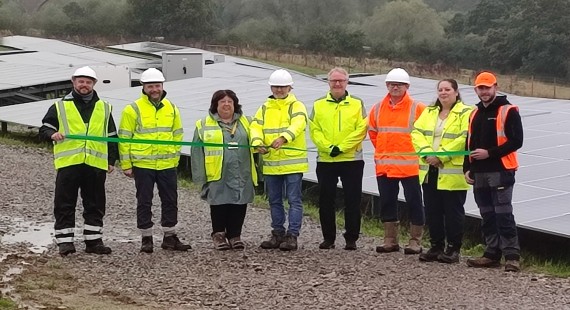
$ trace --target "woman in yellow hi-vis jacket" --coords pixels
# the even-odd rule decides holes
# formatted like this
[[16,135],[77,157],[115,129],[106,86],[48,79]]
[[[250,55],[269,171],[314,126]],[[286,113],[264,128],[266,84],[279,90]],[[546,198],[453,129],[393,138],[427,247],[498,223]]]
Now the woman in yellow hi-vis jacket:
[[[454,156],[444,154],[436,156],[430,155],[420,157],[420,167],[419,180],[422,185],[426,216],[426,222],[429,229],[431,248],[419,256],[420,261],[438,261],[446,263],[454,263],[459,261],[459,252],[462,244],[464,215],[464,205],[468,186],[463,175],[463,164],[464,156],[460,155]],[[457,82],[452,79],[443,79],[438,84],[438,98],[433,106],[427,107],[416,121],[412,133],[412,141],[417,152],[440,152],[463,151],[465,148],[469,119],[472,109],[461,101]]]
[[241,146],[249,145],[249,119],[244,116],[237,95],[231,90],[218,90],[213,94],[208,116],[197,121],[193,139],[195,143],[206,143],[225,144],[225,146],[192,146],[191,153],[192,181],[202,185],[201,197],[210,204],[212,228],[212,239],[216,250],[226,250],[230,249],[243,250],[245,246],[241,238],[242,229],[246,213],[247,204],[253,202],[254,194],[254,185],[257,185],[257,177],[253,157],[253,149]]

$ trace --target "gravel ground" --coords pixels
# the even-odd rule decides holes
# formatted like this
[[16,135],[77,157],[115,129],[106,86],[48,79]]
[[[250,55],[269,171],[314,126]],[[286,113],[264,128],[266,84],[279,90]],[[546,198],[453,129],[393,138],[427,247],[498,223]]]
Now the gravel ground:
[[[50,270],[59,269],[60,280],[68,285],[52,285],[45,299],[33,298],[27,304],[50,304],[42,309],[59,306],[71,308],[125,309],[129,308],[172,309],[381,309],[570,309],[570,281],[521,272],[517,274],[505,273],[500,269],[482,270],[467,268],[463,260],[460,264],[419,263],[416,256],[405,256],[401,253],[379,255],[373,250],[377,240],[362,237],[357,251],[343,251],[344,242],[339,234],[336,250],[318,250],[318,244],[321,240],[320,228],[315,222],[305,218],[298,252],[267,251],[259,249],[258,244],[269,234],[269,212],[261,208],[249,207],[242,236],[247,246],[245,251],[214,252],[209,238],[210,230],[209,208],[193,190],[179,189],[179,236],[192,244],[193,249],[186,253],[173,253],[160,250],[160,230],[155,230],[155,254],[139,254],[140,238],[136,228],[134,182],[116,171],[107,178],[108,207],[105,222],[104,240],[113,250],[113,254],[106,256],[85,254],[81,243],[77,242],[78,253],[64,258],[58,256],[55,247],[51,245],[48,252],[40,256],[28,255],[22,245],[1,245],[0,257],[7,258],[0,262],[0,273],[5,274],[9,267],[27,262],[24,273],[10,281],[4,278],[3,285],[16,286]],[[0,234],[11,233],[15,228],[15,218],[36,223],[52,223],[52,206],[55,175],[50,151],[35,148],[0,145],[0,199],[1,207]],[[74,294],[92,297],[82,300],[82,306],[76,306],[70,298]],[[159,209],[155,207],[155,219],[160,214]],[[79,210],[78,223],[82,223]],[[20,297],[26,302],[25,294]]]

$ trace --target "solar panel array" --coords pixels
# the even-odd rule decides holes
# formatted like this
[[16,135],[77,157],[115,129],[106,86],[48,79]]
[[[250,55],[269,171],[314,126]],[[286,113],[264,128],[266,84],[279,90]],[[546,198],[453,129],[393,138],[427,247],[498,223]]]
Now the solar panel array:
[[[531,229],[561,236],[570,237],[570,137],[570,101],[523,97],[508,95],[509,100],[520,107],[525,133],[525,143],[519,154],[520,168],[518,172],[513,201],[515,217],[520,227]],[[163,85],[170,99],[179,106],[183,120],[186,141],[191,141],[195,122],[206,115],[213,92],[219,89],[232,89],[237,93],[246,115],[252,115],[271,93],[266,81],[275,67],[261,63],[227,56],[225,62],[204,66],[204,77],[167,82]],[[0,121],[5,121],[39,127],[44,114],[53,101],[41,101],[37,102],[0,108]],[[363,99],[368,110],[386,94],[383,75],[351,78],[360,85],[349,85],[348,91]],[[292,72],[295,83],[293,92],[307,107],[309,113],[314,100],[324,95],[328,90],[328,85],[321,80],[304,75]],[[98,95],[114,105],[113,115],[118,123],[120,117],[120,113],[125,106],[140,96],[140,87],[102,92]],[[437,81],[411,77],[410,94],[416,99],[428,104],[435,100]],[[372,145],[367,139],[364,143],[365,172],[362,192],[378,195],[374,169]],[[460,85],[461,93],[464,103],[472,105],[478,101],[471,85]],[[469,216],[479,217],[479,213],[470,191],[465,208]],[[305,175],[305,179],[315,182],[316,154],[312,151],[309,155],[311,171]],[[309,148],[314,150],[314,146],[307,135]],[[182,152],[189,155],[189,147],[184,147]]]

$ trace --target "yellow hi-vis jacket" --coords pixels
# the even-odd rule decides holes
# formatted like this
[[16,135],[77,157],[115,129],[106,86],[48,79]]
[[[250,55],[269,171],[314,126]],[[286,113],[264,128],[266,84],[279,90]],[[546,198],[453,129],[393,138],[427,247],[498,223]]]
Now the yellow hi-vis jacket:
[[[317,99],[314,103],[312,111],[309,118],[310,134],[312,140],[317,147],[318,151],[318,156],[317,160],[320,162],[339,162],[361,160],[363,159],[362,150],[362,142],[366,136],[368,124],[367,113],[363,101],[359,98],[347,94],[344,98],[337,102],[329,92],[327,96]],[[342,153],[334,158],[330,156],[332,146],[337,146]]]
[[287,97],[283,99],[276,99],[272,96],[258,109],[250,126],[251,142],[251,146],[265,146],[269,147],[274,140],[282,136],[288,141],[282,147],[289,147],[298,149],[299,150],[283,149],[276,150],[272,148],[268,148],[268,153],[263,155],[263,169],[262,173],[265,175],[280,175],[296,173],[303,173],[308,171],[308,161],[306,147],[305,131],[307,123],[307,115],[306,108],[302,102],[298,101],[292,93],[289,93]]
[[[208,146],[204,145],[204,160],[207,182],[211,182],[220,180],[222,176],[222,171],[224,147],[220,146]],[[223,144],[223,132],[217,121],[209,115],[204,119],[196,121],[196,129],[201,140],[206,143],[210,143]],[[253,154],[253,150],[250,149],[250,155],[251,169],[253,184],[257,186],[257,174]],[[246,116],[241,115],[239,121],[249,135],[250,129],[250,123]]]
[[[65,135],[83,135],[99,137],[108,137],[108,126],[112,108],[111,105],[101,100],[97,101],[90,119],[89,123],[85,124],[73,100],[63,100],[56,103],[56,107],[59,123],[59,130]],[[109,163],[108,160],[108,149],[106,141],[91,141],[71,139],[64,139],[63,141],[55,142],[53,150],[54,152],[54,164],[56,169],[79,164],[84,164],[107,171]]]
[[[433,147],[434,133],[440,108],[436,106],[430,106],[425,109],[414,124],[414,128],[411,134],[414,147],[417,152],[427,152],[464,151],[465,147],[469,122],[469,118],[473,108],[464,104],[463,102],[458,101],[451,110],[444,125],[442,136],[439,148],[435,151]],[[463,167],[464,155],[453,156],[442,155],[438,157],[443,164],[443,168],[439,168],[437,187],[440,190],[467,190],[469,187],[464,178]],[[420,163],[419,182],[423,183],[428,172],[429,165],[421,156]]]
[[[145,93],[140,98],[130,105],[127,105],[123,111],[118,133],[119,138],[126,138],[171,141],[182,141],[183,137],[183,131],[179,109],[167,99],[163,98],[158,108],[151,102]],[[131,169],[133,167],[158,170],[161,170],[178,167],[181,145],[146,144],[135,143],[119,143],[120,163],[123,170]]]

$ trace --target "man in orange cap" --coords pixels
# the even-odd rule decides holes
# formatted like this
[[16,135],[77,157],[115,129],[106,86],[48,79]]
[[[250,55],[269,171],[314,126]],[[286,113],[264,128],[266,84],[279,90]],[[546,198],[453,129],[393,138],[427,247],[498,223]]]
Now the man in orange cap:
[[467,266],[481,268],[498,267],[502,256],[505,256],[505,271],[511,271],[516,272],[520,270],[520,249],[516,225],[513,213],[512,200],[513,187],[515,182],[515,172],[518,168],[518,164],[516,151],[523,146],[523,131],[521,119],[518,108],[510,103],[505,96],[497,94],[497,79],[491,72],[481,72],[477,77],[475,83],[475,90],[480,100],[471,116],[468,134],[468,148],[471,152],[464,162],[464,169],[466,181],[474,186],[474,197],[480,211],[482,219],[481,229],[486,243],[486,248],[482,257],[467,260]]

